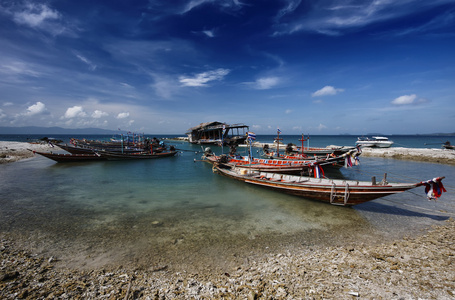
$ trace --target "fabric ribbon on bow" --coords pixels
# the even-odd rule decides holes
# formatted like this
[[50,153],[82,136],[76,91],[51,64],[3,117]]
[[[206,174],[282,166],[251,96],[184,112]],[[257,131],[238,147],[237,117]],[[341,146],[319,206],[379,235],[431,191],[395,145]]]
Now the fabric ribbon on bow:
[[425,185],[425,193],[426,193],[429,200],[436,200],[441,196],[443,192],[447,192],[443,185],[441,180],[435,178],[422,183]]

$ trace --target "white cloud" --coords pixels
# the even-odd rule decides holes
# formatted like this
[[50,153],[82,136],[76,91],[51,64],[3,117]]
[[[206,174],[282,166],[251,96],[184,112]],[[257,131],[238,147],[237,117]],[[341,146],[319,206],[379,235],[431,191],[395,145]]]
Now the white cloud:
[[286,109],[285,112],[286,114],[290,114],[293,110],[289,109]]
[[326,126],[321,123],[322,124],[319,124],[317,128],[318,130],[322,130],[327,128],[327,126]]
[[4,114],[2,109],[0,109],[0,119],[2,119],[6,117],[6,114]]
[[122,112],[124,113],[119,113],[116,118],[119,119],[123,119],[129,117],[130,113],[129,115],[129,112]]
[[326,86],[321,89],[317,91],[312,94],[312,97],[325,96],[331,95],[335,95],[340,92],[342,92],[345,90],[343,89],[337,89],[332,86]]
[[67,109],[64,115],[64,118],[71,119],[71,118],[80,117],[84,117],[88,114],[86,114],[81,106],[74,106]]
[[182,85],[182,86],[195,87],[207,86],[207,83],[211,81],[217,80],[221,80],[231,71],[228,69],[224,69],[220,68],[218,69],[213,71],[209,71],[198,74],[195,77],[191,78],[186,78],[182,76],[178,79]]
[[106,112],[104,112],[100,110],[96,110],[92,113],[91,117],[92,115],[92,118],[96,118],[96,119],[110,115]]
[[60,18],[60,14],[56,11],[43,4],[27,3],[24,8],[24,9],[19,12],[15,12],[13,16],[14,21],[20,24],[24,24],[33,27],[38,27],[44,22],[48,20],[55,20]]
[[23,114],[29,116],[40,114],[41,114],[47,111],[45,106],[42,102],[38,102],[28,107],[26,112]]
[[397,105],[407,105],[415,103],[416,98],[417,100],[417,96],[416,94],[413,94],[409,95],[405,95],[398,97],[391,102],[392,104]]
[[257,79],[255,85],[257,89],[263,90],[265,89],[269,89],[277,85],[279,82],[280,81],[278,77],[267,77],[263,78]]

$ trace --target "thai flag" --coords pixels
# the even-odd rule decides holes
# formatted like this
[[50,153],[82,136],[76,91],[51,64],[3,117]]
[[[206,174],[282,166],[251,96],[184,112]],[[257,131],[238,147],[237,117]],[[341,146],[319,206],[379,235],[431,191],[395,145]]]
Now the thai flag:
[[256,138],[256,137],[255,133],[251,132],[248,132],[248,138],[251,140],[255,140]]
[[314,168],[314,177],[317,178],[324,178],[325,176],[324,172],[321,166],[317,165],[315,165]]

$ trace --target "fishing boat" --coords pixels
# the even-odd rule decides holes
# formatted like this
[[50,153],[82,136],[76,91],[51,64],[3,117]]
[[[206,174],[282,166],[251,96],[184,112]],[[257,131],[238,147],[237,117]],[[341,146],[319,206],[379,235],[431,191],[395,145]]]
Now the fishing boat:
[[303,176],[297,176],[265,172],[255,171],[241,167],[227,168],[222,165],[214,165],[214,172],[247,183],[268,188],[285,193],[328,203],[335,205],[348,206],[352,206],[390,195],[400,193],[421,186],[425,186],[425,191],[429,198],[436,199],[440,197],[443,191],[446,192],[441,182],[444,177],[440,177],[427,181],[423,181],[416,183],[390,183],[386,181],[386,177],[379,183],[373,178],[371,182],[363,181],[336,179],[318,178]]
[[99,155],[104,158],[108,160],[124,160],[145,159],[153,159],[176,156],[175,155],[179,152],[178,151],[170,150],[172,151],[164,152],[151,152],[153,153],[147,152],[128,153],[112,152],[108,152],[106,151],[102,152],[98,152]]
[[220,164],[229,167],[240,167],[251,170],[271,172],[285,174],[311,174],[314,172],[319,172],[323,173],[322,166],[338,169],[345,166],[347,158],[342,156],[334,157],[327,157],[315,159],[299,160],[264,159],[237,155],[233,156],[224,154],[219,156],[215,155],[209,151],[206,151],[201,159],[213,164]]
[[443,145],[442,143],[442,147],[445,149],[449,149],[454,150],[455,148],[455,146],[453,145],[451,145],[450,141],[446,141]]
[[371,147],[386,148],[390,147],[395,143],[386,137],[376,136],[371,137],[373,138],[363,137],[359,137],[355,144],[357,145],[355,146],[367,147]]
[[98,154],[94,153],[88,154],[64,154],[60,153],[44,152],[35,151],[28,149],[31,151],[35,154],[37,154],[53,160],[59,163],[72,162],[77,162],[96,161],[105,160],[107,159],[103,157]]

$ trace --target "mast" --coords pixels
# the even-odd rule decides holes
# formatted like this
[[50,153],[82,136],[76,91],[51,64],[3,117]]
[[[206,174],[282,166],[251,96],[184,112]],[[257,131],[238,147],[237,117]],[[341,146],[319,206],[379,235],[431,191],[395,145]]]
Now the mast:
[[281,131],[278,127],[277,132],[277,136],[276,140],[277,144],[277,157],[279,157],[279,146],[280,140],[283,140],[281,139],[280,139],[279,135]]

